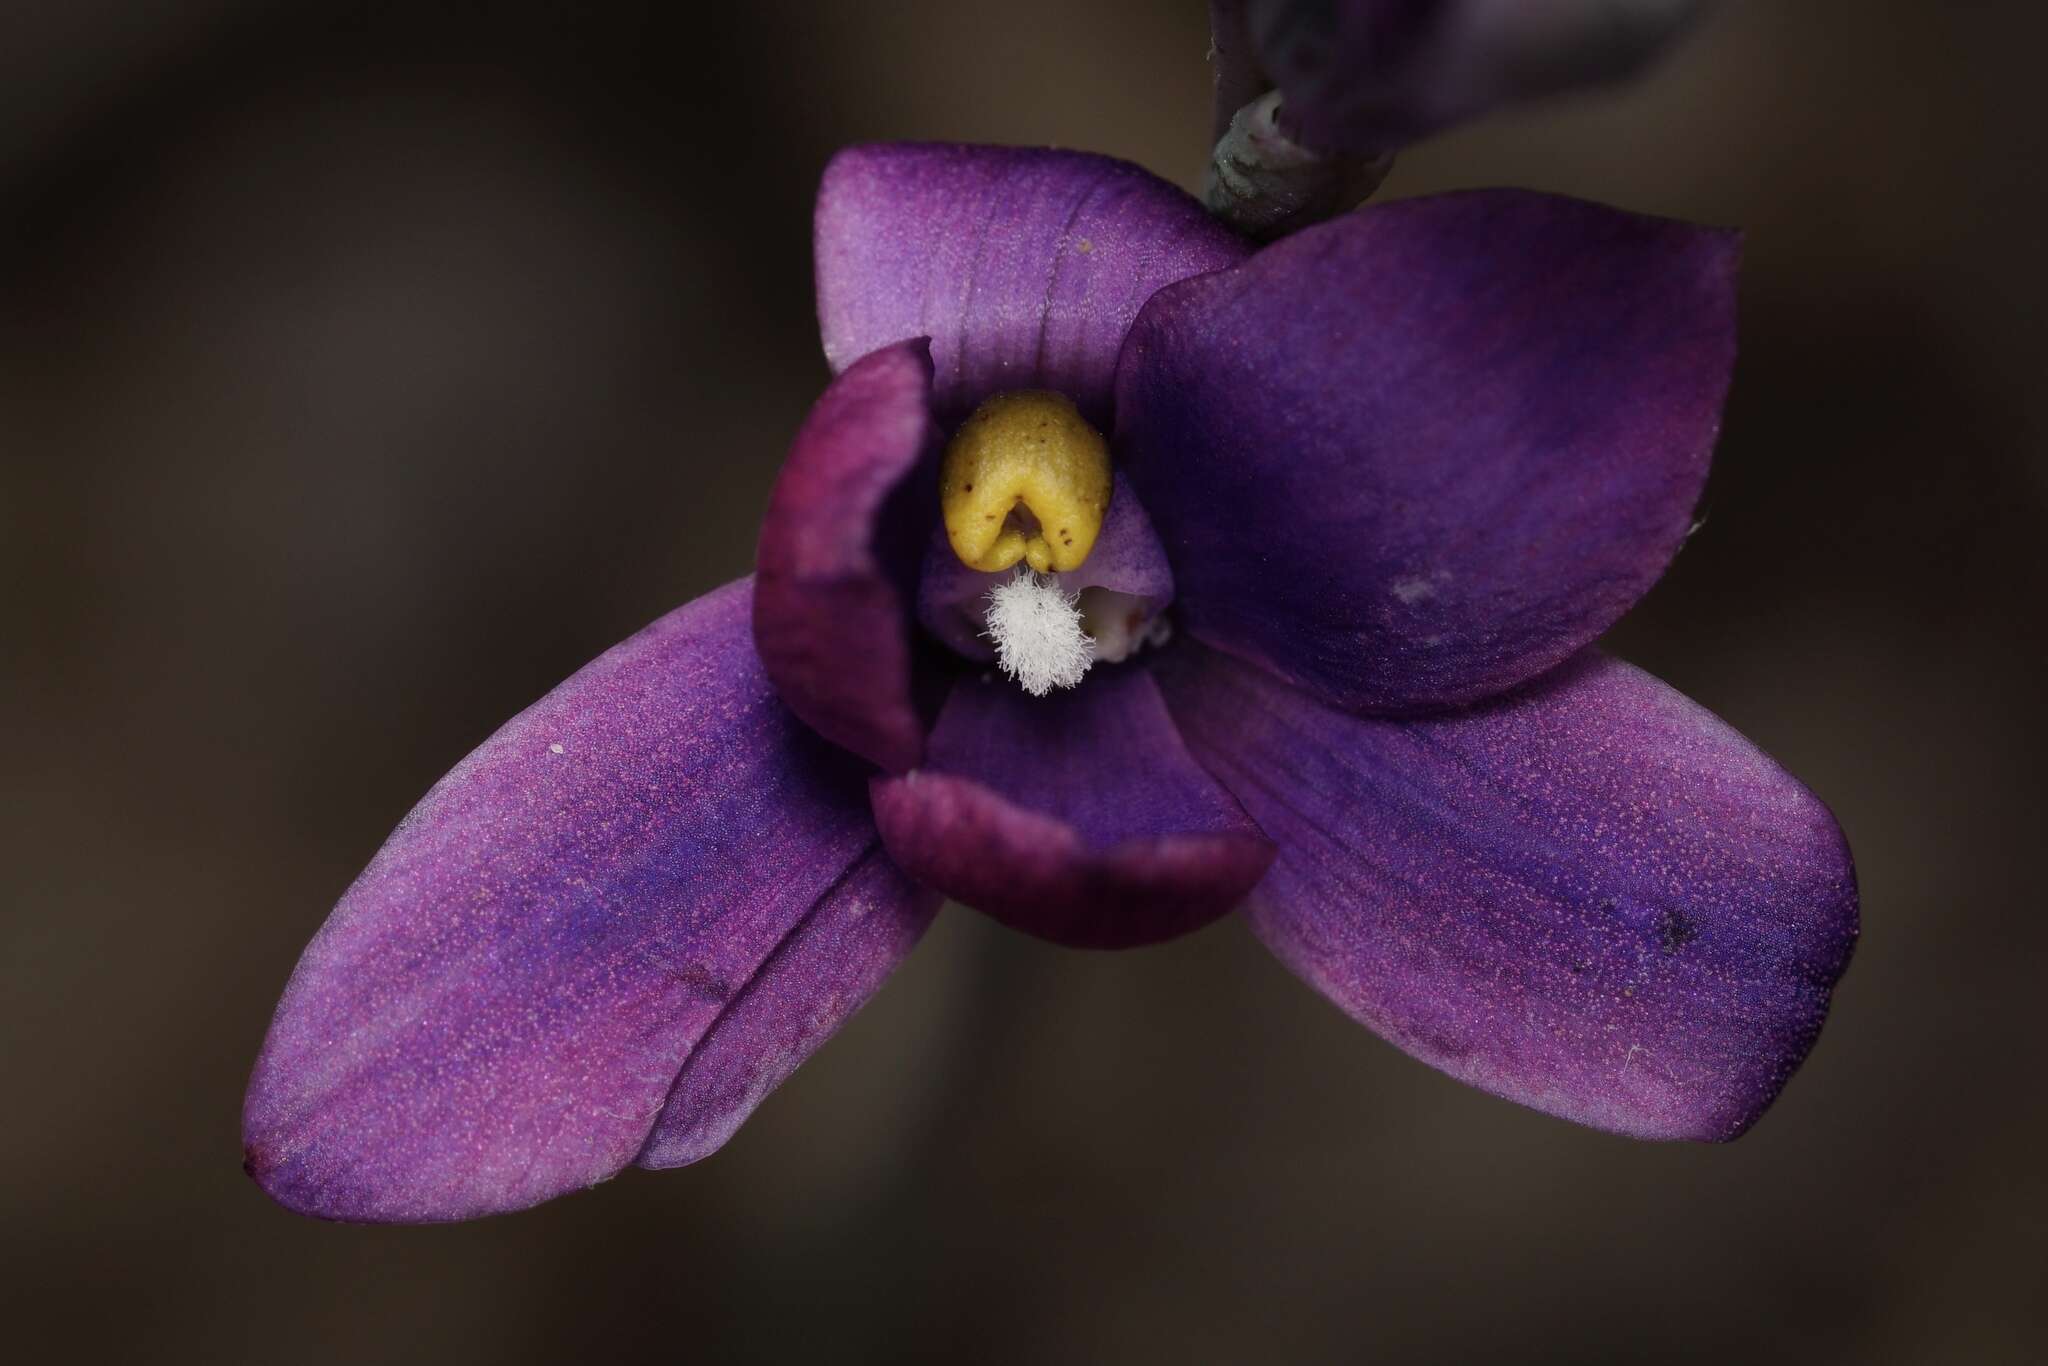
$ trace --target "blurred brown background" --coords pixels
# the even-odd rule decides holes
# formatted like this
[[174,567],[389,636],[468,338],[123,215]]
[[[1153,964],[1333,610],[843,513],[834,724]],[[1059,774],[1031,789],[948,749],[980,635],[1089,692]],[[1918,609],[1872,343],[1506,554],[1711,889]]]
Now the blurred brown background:
[[1412,152],[1388,192],[1515,182],[1748,229],[1743,354],[1705,529],[1613,642],[1753,735],[1834,804],[1860,856],[1866,935],[1821,1045],[1771,1116],[1733,1147],[1635,1146],[1484,1098],[1401,1058],[1293,981],[1237,923],[1129,956],[1062,953],[952,910],[886,992],[705,1166],[620,1180],[522,1216],[426,1231],[327,1227],[273,1209],[238,1170],[239,1094],[278,989],[324,910],[428,783],[515,710],[642,622],[749,567],[755,521],[786,441],[825,377],[809,308],[808,199],[829,151],[854,139],[929,137],[1091,146],[1195,184],[1208,123],[1201,0],[964,0],[664,8],[271,4],[12,3],[0,28],[0,704],[5,704],[5,1126],[0,1128],[0,1275],[9,1342],[37,1359],[259,1362],[675,1360],[2000,1362],[2038,1359],[2043,1283],[2043,600],[2048,408],[2038,5],[1736,0],[1644,85],[1494,121]]

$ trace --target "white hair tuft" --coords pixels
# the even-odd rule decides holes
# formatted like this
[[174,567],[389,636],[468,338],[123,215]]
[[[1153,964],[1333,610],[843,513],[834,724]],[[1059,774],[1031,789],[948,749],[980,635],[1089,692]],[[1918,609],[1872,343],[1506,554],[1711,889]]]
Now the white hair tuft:
[[1071,688],[1079,683],[1095,660],[1095,642],[1083,629],[1077,594],[1062,593],[1055,579],[1044,579],[1021,567],[1018,574],[989,591],[985,637],[995,645],[1001,669],[1033,696],[1046,696],[1053,687]]

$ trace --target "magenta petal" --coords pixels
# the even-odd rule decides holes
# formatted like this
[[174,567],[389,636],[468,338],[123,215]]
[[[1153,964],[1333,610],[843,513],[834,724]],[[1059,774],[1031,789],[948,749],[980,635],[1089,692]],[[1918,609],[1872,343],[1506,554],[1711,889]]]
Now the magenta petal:
[[755,642],[764,666],[791,710],[823,736],[889,770],[914,766],[923,752],[924,729],[913,704],[909,609],[927,528],[936,518],[936,488],[930,477],[939,437],[930,412],[931,360],[927,343],[919,339],[888,346],[858,360],[830,384],[799,430],[770,500],[759,542],[754,609]]
[[878,847],[858,864],[818,903],[762,966],[691,1053],[637,1162],[649,1168],[670,1168],[701,1160],[723,1145],[758,1104],[858,1009],[916,944],[938,908],[940,896],[914,885]]
[[1430,1065],[1495,1094],[1595,1127],[1644,1138],[1719,1140],[1738,1136],[1765,1110],[1812,1047],[1858,932],[1857,892],[1849,850],[1825,805],[1711,713],[1635,668],[1591,652],[1516,696],[1464,714],[1407,722],[1369,719],[1322,706],[1256,668],[1192,646],[1158,665],[1159,679],[1192,750],[1242,801],[1282,850],[1248,907],[1256,931],[1288,966],[1369,1028]]
[[1246,244],[1209,218],[1194,199],[1137,167],[1098,155],[1040,149],[884,143],[846,149],[827,166],[814,219],[818,306],[826,356],[836,372],[879,346],[914,336],[930,336],[936,368],[936,400],[943,419],[958,419],[990,393],[1043,387],[1065,393],[1097,426],[1107,425],[1117,352],[1138,309],[1162,285],[1235,263],[1250,251]]
[[1364,154],[1390,150],[1496,107],[1633,75],[1683,32],[1704,7],[1704,0],[1247,0],[1245,20],[1261,65],[1283,94],[1283,126],[1299,142],[1322,150]]
[[[515,1209],[603,1180],[636,1157],[656,1122],[694,1048],[731,1010],[746,1018],[760,1086],[792,1066],[791,1049],[758,1024],[766,999],[822,1017],[807,1028],[830,1028],[881,975],[880,956],[908,949],[932,903],[881,872],[859,764],[814,736],[777,699],[750,645],[750,588],[742,581],[672,613],[595,661],[501,729],[443,779],[397,829],[309,945],[282,999],[248,1091],[243,1124],[250,1172],[273,1197],[294,1210],[353,1221],[441,1221]],[[861,905],[878,923],[855,971],[842,971],[809,944]],[[745,1037],[720,1045],[722,1070],[744,1071]],[[729,1127],[739,1112],[722,1096],[717,1121]]]
[[1657,578],[1686,535],[1706,473],[1734,355],[1735,236],[1553,196],[1505,190],[1468,192],[1365,209],[1276,244],[1242,267],[1163,290],[1134,325],[1119,376],[1118,453],[1173,561],[1185,621],[1195,634],[1347,707],[1400,712],[1468,703],[1496,694],[1561,662],[1614,622]]
[[992,677],[961,682],[950,696],[932,735],[928,768],[873,782],[874,810],[887,850],[911,876],[1013,927],[1068,946],[1116,948],[1156,942],[1200,927],[1236,906],[1272,861],[1273,848],[1234,800],[1189,757],[1149,675],[1137,666],[1102,666],[1074,690],[1036,699]]

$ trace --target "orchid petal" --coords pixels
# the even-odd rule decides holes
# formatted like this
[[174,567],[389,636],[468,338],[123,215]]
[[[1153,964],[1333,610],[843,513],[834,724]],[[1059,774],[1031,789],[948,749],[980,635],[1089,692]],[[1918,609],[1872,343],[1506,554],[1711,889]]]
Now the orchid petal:
[[1250,247],[1208,217],[1195,200],[1136,166],[1098,155],[1044,149],[882,143],[845,149],[827,167],[817,201],[815,232],[818,305],[826,356],[836,372],[879,346],[914,336],[930,336],[936,369],[935,398],[943,421],[957,421],[993,392],[1038,388],[1063,392],[1096,426],[1106,426],[1118,348],[1141,305],[1160,286],[1236,263]]
[[798,432],[770,500],[760,536],[754,604],[754,640],[764,666],[789,708],[821,735],[888,770],[913,767],[923,752],[924,726],[914,706],[910,606],[936,491],[932,479],[939,437],[930,410],[931,364],[928,344],[920,338],[882,348],[851,365],[827,387]]
[[[425,1223],[517,1209],[605,1179],[634,1159],[648,1139],[695,1047],[733,1012],[757,1023],[765,996],[798,1011],[829,1001],[830,1024],[879,978],[887,952],[906,951],[932,909],[931,899],[871,872],[879,857],[858,763],[812,735],[778,700],[751,647],[751,588],[742,581],[677,610],[595,661],[501,729],[443,779],[399,826],[308,947],[281,1001],[247,1095],[244,1121],[249,1170],[267,1192],[294,1210],[347,1220]],[[856,908],[887,927],[851,976],[818,969],[806,935],[842,922]],[[771,1083],[792,1066],[788,1049],[755,1028],[757,1076]],[[747,1038],[718,1048],[724,1070],[743,1072]]]
[[1198,928],[1234,907],[1270,864],[1273,848],[1234,801],[1195,763],[1179,740],[1152,679],[1138,666],[1102,667],[1073,691],[1032,699],[1010,684],[987,678],[963,680],[949,698],[931,737],[928,767],[873,783],[875,815],[887,850],[911,876],[1009,925],[1064,945],[1121,948],[1161,940]]
[[1343,706],[1395,713],[1464,704],[1496,694],[1559,663],[1605,630],[1656,580],[1688,532],[1707,469],[1734,355],[1734,236],[1527,191],[1475,191],[1368,208],[1277,243],[1243,266],[1161,291],[1133,327],[1119,374],[1118,454],[1173,561],[1185,621],[1192,632]]
[[1361,1023],[1431,1066],[1485,1090],[1584,1124],[1643,1138],[1721,1140],[1738,1136],[1766,1109],[1813,1046],[1858,932],[1857,892],[1849,849],[1824,804],[1704,708],[1634,668],[1591,651],[1517,695],[1469,712],[1412,722],[1370,719],[1326,707],[1255,667],[1191,645],[1156,666],[1162,686],[1194,754],[1240,798],[1282,851],[1247,907],[1254,929],[1285,964]]

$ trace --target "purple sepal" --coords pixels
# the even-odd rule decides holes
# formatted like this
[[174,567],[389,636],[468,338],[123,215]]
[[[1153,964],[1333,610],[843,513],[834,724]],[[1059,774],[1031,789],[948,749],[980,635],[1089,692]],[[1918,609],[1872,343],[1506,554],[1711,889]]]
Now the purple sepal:
[[1517,695],[1462,714],[1404,722],[1365,718],[1321,705],[1257,668],[1189,643],[1155,667],[1189,747],[1243,802],[1282,851],[1247,907],[1257,933],[1290,968],[1369,1028],[1430,1065],[1488,1091],[1587,1125],[1644,1138],[1726,1140],[1741,1134],[1770,1104],[1813,1045],[1858,933],[1857,891],[1850,852],[1828,808],[1766,756],[1703,708],[1635,668],[1590,651]]
[[1070,397],[1094,425],[1106,428],[1118,350],[1141,305],[1160,286],[1241,261],[1251,247],[1208,217],[1194,199],[1135,165],[1092,154],[1044,149],[925,144],[875,144],[842,150],[826,168],[816,205],[815,240],[818,309],[826,356],[836,372],[879,346],[914,336],[930,336],[936,369],[935,399],[942,421],[951,425],[993,392],[1052,388]]
[[826,738],[892,772],[913,767],[923,754],[924,730],[914,700],[910,611],[925,529],[935,515],[938,433],[930,412],[931,360],[927,342],[916,338],[865,355],[834,379],[814,405],[793,443],[769,502],[758,546],[753,632],[760,658],[789,708]]
[[437,1222],[517,1209],[606,1179],[639,1154],[665,1104],[680,1123],[671,1092],[693,1049],[734,1005],[747,1027],[719,1053],[719,1069],[737,1075],[753,1042],[761,1078],[780,1078],[792,1061],[747,993],[779,951],[797,963],[796,976],[770,967],[763,998],[843,1017],[837,991],[864,989],[880,972],[876,943],[843,989],[807,946],[805,924],[835,923],[851,870],[859,870],[888,944],[906,948],[929,905],[903,883],[880,880],[861,764],[817,737],[779,702],[751,647],[749,585],[742,580],[672,613],[592,663],[502,728],[440,781],[400,825],[313,939],[286,989],[252,1079],[243,1114],[248,1169],[268,1193],[290,1209],[331,1218],[383,1222]]
[[[1093,551],[1078,569],[1058,575],[1060,587],[1070,593],[1097,586],[1145,600],[1148,619],[1172,604],[1175,582],[1163,550],[1139,499],[1120,473],[1114,476],[1111,503]],[[918,588],[917,613],[919,621],[938,639],[967,658],[990,663],[997,656],[983,634],[988,592],[1016,575],[1016,569],[987,573],[971,569],[958,559],[941,524],[928,542]]]
[[1494,189],[1374,206],[1277,243],[1243,266],[1161,291],[1132,328],[1119,373],[1117,453],[1173,561],[1184,620],[1193,633],[1344,706],[1399,714],[1486,699],[1563,661],[1613,623],[1658,577],[1687,534],[1707,468],[1734,357],[1736,235],[1541,194]]
[[1497,107],[1632,76],[1659,54],[1706,8],[1705,0],[1246,0],[1245,23],[1260,64],[1284,97],[1282,124],[1297,143],[1324,151],[1366,154],[1389,151]]
[[701,1160],[723,1145],[760,1103],[878,990],[884,980],[915,946],[938,909],[941,897],[912,883],[878,847],[850,870],[787,936],[691,1052],[637,1161],[644,1168],[671,1168]]
[[931,737],[928,767],[872,783],[875,815],[888,851],[910,876],[1021,931],[1076,947],[1120,948],[1159,941],[1200,927],[1235,907],[1272,861],[1273,848],[1234,800],[1189,757],[1149,675],[1136,665],[1101,666],[1077,688],[1044,698],[1029,698],[1013,684],[991,677],[963,680],[949,697]]

